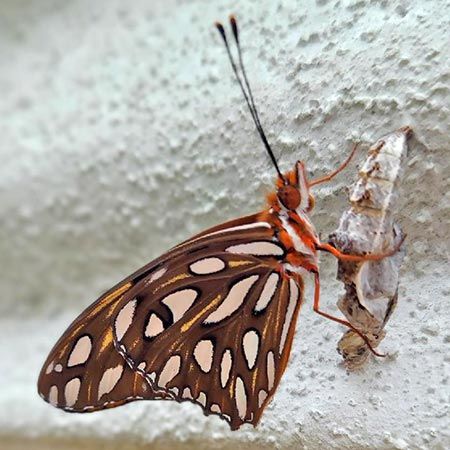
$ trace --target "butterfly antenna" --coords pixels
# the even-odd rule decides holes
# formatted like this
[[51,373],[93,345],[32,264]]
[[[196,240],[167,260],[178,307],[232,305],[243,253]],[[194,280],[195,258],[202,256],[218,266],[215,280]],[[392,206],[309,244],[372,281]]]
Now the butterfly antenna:
[[278,164],[262,127],[260,121],[258,113],[255,105],[253,96],[244,67],[242,57],[242,53],[240,45],[237,24],[235,17],[231,15],[230,22],[234,37],[237,47],[240,66],[244,79],[245,85],[249,92],[247,93],[238,71],[237,67],[231,52],[225,30],[222,24],[218,22],[215,24],[224,42],[229,59],[234,73],[242,92],[253,119],[258,132],[273,164],[281,180],[286,181],[280,170]]

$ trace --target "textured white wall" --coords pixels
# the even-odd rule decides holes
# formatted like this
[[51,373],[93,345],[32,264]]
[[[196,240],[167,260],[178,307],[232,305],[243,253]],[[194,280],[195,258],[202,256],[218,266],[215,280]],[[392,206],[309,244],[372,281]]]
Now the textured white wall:
[[[153,448],[164,448],[169,443],[185,448],[194,443],[199,448],[220,448],[326,448],[449,449],[449,258],[450,178],[449,49],[450,7],[448,1],[276,1],[109,1],[3,0],[0,6],[0,158],[1,257],[0,438],[6,448],[22,448],[25,437],[35,439],[31,448],[101,446],[97,439],[115,439],[107,448],[136,448],[133,443],[153,443]],[[49,407],[36,396],[35,382],[45,355],[73,317],[104,290],[170,246],[212,224],[260,209],[272,184],[273,172],[233,79],[222,45],[211,23],[217,19],[225,20],[230,11],[239,14],[245,57],[265,128],[285,170],[299,158],[307,160],[310,173],[319,174],[334,167],[344,158],[353,140],[372,141],[382,134],[407,124],[416,130],[403,185],[398,218],[408,235],[409,254],[403,270],[399,303],[382,347],[398,356],[371,362],[363,371],[347,375],[334,348],[341,333],[337,326],[311,314],[310,297],[301,315],[291,361],[279,391],[256,431],[248,427],[232,434],[218,418],[205,418],[197,406],[154,402],[138,403],[93,415],[69,415]],[[324,236],[334,229],[346,204],[345,188],[357,173],[355,164],[334,183],[318,189],[314,222]],[[323,302],[334,312],[340,286],[334,280],[334,262],[325,256],[323,266]]]

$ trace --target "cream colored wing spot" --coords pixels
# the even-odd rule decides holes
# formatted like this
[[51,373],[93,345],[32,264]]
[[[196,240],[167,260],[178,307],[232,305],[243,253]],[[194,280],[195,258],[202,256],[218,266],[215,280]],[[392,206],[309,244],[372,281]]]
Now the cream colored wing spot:
[[190,271],[195,274],[200,275],[204,275],[213,274],[222,271],[226,266],[225,262],[221,259],[216,257],[212,257],[210,258],[205,258],[197,261],[193,263],[189,266]]
[[183,317],[186,312],[192,305],[200,293],[193,289],[183,289],[170,294],[160,301],[167,306],[170,310],[172,314],[174,323]]
[[73,378],[65,385],[64,394],[65,399],[65,403],[67,407],[71,407],[75,404],[78,399],[80,389],[81,385],[81,380],[78,378]]
[[166,363],[159,376],[158,383],[159,387],[165,388],[168,383],[180,372],[181,366],[181,357],[178,355],[172,355]]
[[92,348],[92,344],[91,339],[88,335],[83,335],[85,336],[80,337],[76,343],[70,354],[67,365],[68,367],[72,367],[77,365],[84,364],[88,359]]
[[58,373],[61,373],[63,369],[63,366],[59,363],[54,366],[54,371]]
[[146,328],[144,332],[145,336],[149,338],[152,338],[158,335],[163,331],[164,331],[164,325],[161,319],[154,313],[152,313],[148,321]]
[[272,242],[264,241],[255,241],[250,243],[240,244],[234,245],[227,248],[226,251],[230,253],[241,254],[247,254],[259,256],[282,256],[284,253],[283,248],[276,244]]
[[246,230],[258,228],[263,228],[270,229],[271,227],[270,223],[264,222],[255,222],[253,223],[245,224],[223,229],[209,233],[192,240],[191,242],[193,242],[199,239],[209,236],[220,234]]
[[275,374],[275,370],[274,355],[272,351],[269,351],[267,355],[267,383],[268,391],[270,392],[274,385]]
[[226,388],[225,387],[228,382],[232,365],[232,356],[231,351],[230,349],[226,349],[223,354],[221,363],[220,368],[220,372],[221,384],[222,388]]
[[124,368],[122,364],[120,364],[115,367],[109,368],[104,372],[98,386],[98,401],[103,395],[108,394],[112,391],[119,381],[123,373]]
[[163,276],[167,271],[167,268],[161,268],[153,273],[145,284],[147,285],[157,280]]
[[283,325],[280,343],[279,353],[281,354],[283,350],[288,332],[289,328],[293,315],[298,299],[299,295],[299,291],[297,285],[292,278],[289,281],[290,291],[290,295],[289,302]]
[[133,320],[137,301],[136,299],[130,301],[121,309],[116,318],[115,323],[115,330],[118,341],[122,341],[121,340],[127,331],[131,324]]
[[238,413],[239,417],[243,420],[245,419],[247,412],[247,397],[245,387],[243,380],[237,376],[235,386],[235,393],[236,397],[235,398],[236,406]]
[[211,412],[221,414],[221,409],[219,405],[217,404],[212,404],[210,408],[210,410]]
[[146,366],[146,362],[144,361],[142,361],[137,367],[138,370],[143,371],[145,370]]
[[192,401],[193,397],[191,391],[189,387],[185,387],[182,393],[182,398],[191,399]]
[[258,313],[264,310],[268,305],[272,299],[276,291],[280,277],[277,273],[273,272],[268,278],[266,282],[259,298],[254,308],[254,312]]
[[214,346],[211,340],[200,340],[196,345],[193,353],[195,361],[197,362],[203,372],[208,373],[211,369],[213,361],[214,351]]
[[230,290],[227,296],[214,312],[213,312],[205,319],[203,323],[206,324],[216,323],[228,317],[240,307],[244,301],[250,289],[260,276],[257,275],[253,275],[243,279],[233,285]]
[[52,361],[47,367],[45,371],[46,376],[47,375],[51,373],[53,371],[54,367],[54,361]]
[[49,391],[48,400],[51,405],[56,406],[57,406],[58,402],[58,389],[56,385],[52,385]]
[[261,407],[268,395],[266,391],[264,390],[260,390],[258,394],[258,403],[259,407]]
[[255,330],[250,330],[245,333],[242,343],[244,353],[249,370],[252,370],[255,365],[258,353],[259,345],[259,336]]
[[205,392],[200,392],[197,398],[197,402],[203,406],[204,407],[206,407],[207,398]]

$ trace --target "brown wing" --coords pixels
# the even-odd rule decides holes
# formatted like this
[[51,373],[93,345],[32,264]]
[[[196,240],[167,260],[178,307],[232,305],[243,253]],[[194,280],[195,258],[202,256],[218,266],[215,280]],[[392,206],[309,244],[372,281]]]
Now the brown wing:
[[41,371],[38,383],[38,391],[43,398],[54,406],[73,412],[88,412],[120,405],[129,401],[154,397],[150,387],[140,375],[126,364],[122,356],[115,350],[111,325],[111,318],[124,294],[131,288],[133,282],[125,282],[116,287],[113,291],[106,294],[84,312],[68,329],[50,353]]
[[289,274],[284,272],[280,261],[283,251],[275,251],[282,246],[260,230],[257,235],[250,236],[242,231],[236,236],[220,234],[201,236],[187,252],[161,266],[157,279],[150,277],[141,281],[126,293],[116,310],[113,329],[117,348],[132,369],[145,377],[155,394],[179,401],[191,401],[202,406],[205,414],[217,414],[229,422],[231,428],[236,429],[246,422],[256,425],[265,407],[274,393],[287,363],[302,295],[302,289]]
[[[111,321],[124,294],[143,279],[148,280],[158,275],[161,265],[180,257],[199,242],[199,238],[195,237],[171,250],[166,254],[134,273],[102,296],[73,322],[54,347],[43,366],[38,380],[38,393],[48,402],[67,411],[86,412],[119,405],[132,400],[156,397],[148,384],[137,371],[132,370],[124,361],[123,357],[115,350],[113,343]],[[219,229],[227,229],[223,234],[236,235],[243,226],[244,236],[260,235],[259,231],[263,230],[268,239],[271,233],[267,226],[255,227],[256,215],[239,219],[205,231],[203,235],[218,236]]]

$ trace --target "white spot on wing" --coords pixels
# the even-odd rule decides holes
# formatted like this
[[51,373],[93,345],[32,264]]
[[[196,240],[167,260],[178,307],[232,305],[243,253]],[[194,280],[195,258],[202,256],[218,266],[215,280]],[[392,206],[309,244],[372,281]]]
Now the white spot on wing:
[[250,289],[260,276],[257,275],[252,275],[234,284],[231,288],[227,296],[214,312],[211,313],[204,321],[205,324],[216,323],[228,317],[240,307],[244,301]]
[[285,343],[290,325],[293,315],[298,299],[299,295],[299,291],[297,285],[291,277],[289,285],[290,287],[290,295],[284,322],[283,325],[281,337],[279,350],[280,354],[282,353]]
[[266,228],[270,229],[271,227],[269,223],[265,222],[255,222],[253,223],[245,224],[223,229],[209,233],[201,237],[209,236],[217,234],[233,232],[246,230],[258,228]]
[[158,385],[163,388],[179,373],[181,366],[181,357],[178,355],[172,355],[166,363],[159,376]]
[[162,320],[154,313],[152,313],[149,319],[144,333],[146,337],[152,338],[164,331],[164,326]]
[[250,330],[245,333],[243,340],[243,347],[244,353],[249,370],[252,370],[255,364],[258,353],[259,343],[259,337],[255,330]]
[[276,290],[279,279],[279,275],[277,273],[273,272],[268,278],[265,284],[261,294],[254,308],[254,311],[257,312],[263,311],[267,306],[271,300]]
[[175,292],[167,296],[161,300],[162,303],[169,307],[172,313],[174,322],[178,321],[186,312],[190,308],[194,302],[198,295],[197,291],[193,289],[184,289]]
[[226,349],[223,354],[221,364],[221,385],[224,389],[229,379],[232,363],[232,358],[231,351],[230,349]]
[[[227,228],[211,232],[190,240],[189,243],[197,241],[206,237],[219,234],[232,233],[230,232],[249,230],[253,229],[262,228],[270,229],[271,225],[266,222],[255,222],[253,223],[245,224]],[[179,244],[182,245],[184,244]]]
[[266,241],[255,241],[249,243],[239,244],[231,246],[226,249],[227,252],[237,254],[247,254],[259,256],[280,256],[284,254],[283,248],[274,243]]
[[268,387],[268,391],[269,391],[273,388],[274,384],[275,374],[275,370],[274,355],[272,351],[269,351],[267,355],[267,371]]
[[119,381],[122,375],[123,371],[123,366],[124,365],[120,364],[115,367],[107,369],[103,374],[99,384],[98,391],[98,397],[99,401],[104,394],[108,394],[112,391]]
[[79,393],[81,385],[81,382],[79,378],[74,378],[68,382],[65,387],[64,392],[66,406],[71,407],[75,404],[78,398]]
[[196,401],[204,407],[206,407],[207,398],[205,393],[204,392],[200,392],[198,397]]
[[194,349],[194,357],[203,372],[207,373],[211,370],[213,359],[214,348],[213,343],[209,340],[202,340],[197,343]]
[[116,318],[115,323],[115,330],[117,338],[120,341],[123,337],[130,326],[132,322],[134,315],[137,302],[135,298],[129,302],[121,309]]
[[167,272],[167,268],[161,268],[153,273],[150,277],[146,284],[149,284],[156,280],[160,278]]
[[225,262],[219,258],[215,257],[205,258],[197,261],[191,264],[189,268],[194,274],[202,275],[211,274],[219,272],[225,268]]
[[268,395],[266,391],[264,390],[260,390],[258,396],[258,404],[260,408],[267,397]]
[[183,398],[192,399],[193,399],[191,391],[189,387],[186,387],[183,391],[182,396]]
[[47,367],[45,373],[46,374],[48,375],[49,374],[53,371],[54,366],[54,362],[52,361]]
[[63,369],[63,366],[59,363],[54,366],[54,371],[58,373],[61,373]]
[[243,380],[239,377],[237,377],[235,387],[235,400],[238,413],[239,417],[243,420],[245,419],[247,411],[247,399],[245,387]]
[[69,357],[67,365],[69,367],[71,367],[85,363],[89,357],[92,347],[90,336],[85,335],[80,337],[76,343]]
[[56,385],[52,385],[49,391],[48,399],[49,403],[53,405],[53,406],[57,406],[58,402],[58,389]]
[[211,412],[221,414],[221,409],[219,405],[217,404],[212,404],[210,408]]

